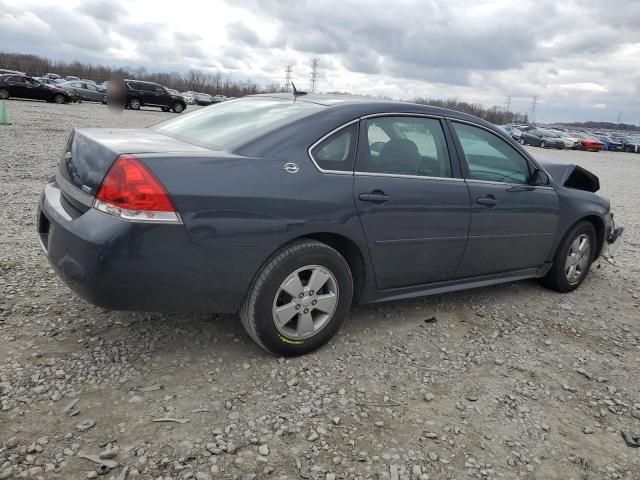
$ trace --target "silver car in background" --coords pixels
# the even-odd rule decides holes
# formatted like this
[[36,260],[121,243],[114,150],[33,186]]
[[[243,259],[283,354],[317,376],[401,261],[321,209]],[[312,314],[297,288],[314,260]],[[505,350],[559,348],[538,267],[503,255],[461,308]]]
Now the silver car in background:
[[88,83],[85,81],[76,80],[78,81],[70,81],[59,84],[60,87],[65,90],[76,95],[80,100],[87,101],[98,102],[106,104],[106,90],[99,86],[92,83]]

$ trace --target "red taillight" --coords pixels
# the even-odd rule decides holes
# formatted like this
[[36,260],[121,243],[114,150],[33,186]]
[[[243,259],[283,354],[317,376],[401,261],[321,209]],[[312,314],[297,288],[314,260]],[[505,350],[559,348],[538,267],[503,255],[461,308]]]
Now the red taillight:
[[94,206],[101,211],[129,220],[176,223],[180,220],[172,200],[164,187],[140,160],[131,155],[119,155],[104,178],[97,193]]

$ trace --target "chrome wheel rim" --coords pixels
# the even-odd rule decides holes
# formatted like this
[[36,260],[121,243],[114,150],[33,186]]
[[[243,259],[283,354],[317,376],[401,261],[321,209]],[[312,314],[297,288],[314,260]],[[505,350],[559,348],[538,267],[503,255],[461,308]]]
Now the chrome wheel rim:
[[282,282],[277,291],[273,302],[272,317],[275,326],[279,333],[290,339],[303,340],[314,336],[329,323],[336,309],[338,303],[339,293],[337,280],[330,270],[322,266],[316,265],[309,265],[299,268],[293,272]]
[[131,108],[135,109],[139,108],[140,104],[139,101],[135,100],[132,100],[130,104]]
[[178,104],[174,107],[175,114],[176,113],[181,113],[182,109],[183,111],[182,105]]
[[64,97],[60,95],[56,95],[55,100],[56,103],[60,104],[64,103]]
[[581,234],[573,241],[568,253],[565,264],[565,275],[569,283],[576,283],[582,276],[584,274],[589,263],[591,252],[590,239],[587,234]]

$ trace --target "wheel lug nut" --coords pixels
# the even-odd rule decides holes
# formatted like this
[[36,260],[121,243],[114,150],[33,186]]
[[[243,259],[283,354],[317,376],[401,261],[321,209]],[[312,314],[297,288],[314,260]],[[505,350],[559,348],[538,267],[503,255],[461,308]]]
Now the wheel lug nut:
[[304,297],[304,293],[300,293],[299,296],[299,298],[303,298]]
[[312,290],[310,290],[309,293],[309,295],[314,295],[314,291]]
[[305,308],[303,311],[303,313],[307,314],[309,311],[309,309]]
[[295,308],[297,310],[299,310],[301,308],[300,305],[296,305]]
[[317,300],[313,300],[312,303],[312,305],[316,305],[317,304]]

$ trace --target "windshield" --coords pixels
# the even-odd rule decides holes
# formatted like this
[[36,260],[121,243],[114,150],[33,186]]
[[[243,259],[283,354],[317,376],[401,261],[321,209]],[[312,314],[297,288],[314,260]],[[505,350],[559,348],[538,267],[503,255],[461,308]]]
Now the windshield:
[[325,107],[312,103],[279,99],[266,97],[262,98],[253,97],[220,103],[162,123],[153,127],[157,131],[166,135],[214,149],[221,149],[228,145],[235,143],[243,137],[253,134],[258,130],[267,128],[283,120],[295,120],[309,115]]

